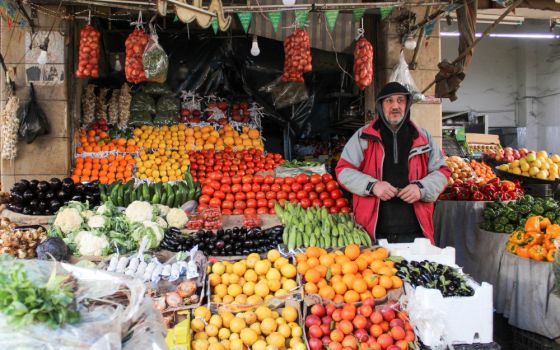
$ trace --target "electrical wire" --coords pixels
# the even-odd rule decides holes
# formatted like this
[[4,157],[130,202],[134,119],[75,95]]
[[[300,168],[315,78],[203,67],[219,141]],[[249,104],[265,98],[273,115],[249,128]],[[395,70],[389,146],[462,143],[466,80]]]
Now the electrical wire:
[[[326,31],[331,41],[332,46],[335,57],[336,62],[342,72],[349,76],[352,81],[354,81],[354,77],[347,72],[341,65],[338,59],[338,55],[334,42],[334,40],[331,33],[330,34],[330,29],[328,28],[328,24],[326,19],[325,17],[323,23],[324,21]],[[321,16],[324,16],[324,13],[321,13]]]

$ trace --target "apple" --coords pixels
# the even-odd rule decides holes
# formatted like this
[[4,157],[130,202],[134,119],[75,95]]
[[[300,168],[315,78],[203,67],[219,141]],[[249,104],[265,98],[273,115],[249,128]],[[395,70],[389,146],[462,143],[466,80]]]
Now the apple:
[[319,326],[321,323],[321,321],[319,317],[315,315],[310,315],[306,317],[305,323],[306,327],[310,328],[311,326],[315,325]]
[[320,304],[314,304],[311,308],[311,314],[316,316],[321,317],[325,316],[326,312],[325,313],[325,308]]
[[403,327],[404,329],[404,323],[401,319],[397,318],[394,319],[390,321],[390,326],[391,328],[396,327]]

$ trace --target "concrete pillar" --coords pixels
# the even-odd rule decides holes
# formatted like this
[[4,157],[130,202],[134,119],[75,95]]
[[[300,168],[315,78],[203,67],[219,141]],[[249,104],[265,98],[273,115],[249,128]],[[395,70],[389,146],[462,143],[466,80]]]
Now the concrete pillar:
[[[67,23],[59,18],[54,18],[38,13],[38,18],[34,19],[37,31],[48,31],[53,27],[53,33],[62,33],[63,37],[62,46],[56,47],[50,39],[49,51],[61,50],[62,62],[48,62],[48,64],[55,64],[59,72],[64,66],[64,81],[56,85],[44,86],[35,84],[36,99],[44,112],[49,122],[51,130],[50,135],[40,136],[32,143],[28,145],[23,141],[18,142],[17,158],[13,161],[0,161],[2,190],[9,190],[14,183],[21,179],[49,179],[53,177],[67,177],[70,169],[70,130],[68,114],[68,91],[67,86],[68,76],[74,74],[66,68],[67,35]],[[16,84],[16,93],[23,103],[29,97],[29,85],[26,79],[26,71],[25,54],[27,49],[26,44],[26,32],[19,29],[9,28],[3,18],[0,23],[1,35],[1,51],[4,56],[7,67],[11,72]],[[0,100],[2,108],[7,100],[5,74],[0,74]]]
[[[391,19],[383,21],[380,27],[380,45],[379,49],[380,53],[380,78],[378,81],[380,87],[387,83],[394,67],[399,62],[401,47],[402,49],[401,40],[397,31],[397,24],[393,19],[395,15],[394,13]],[[441,47],[439,35],[440,27],[439,22],[436,22],[431,38],[423,43],[417,58],[417,66],[415,70],[411,70],[412,75],[419,90],[422,91],[435,77],[438,71],[437,66],[441,57]],[[441,146],[442,140],[442,107],[441,103],[423,103],[414,104],[411,111],[413,121],[428,131]],[[420,22],[424,17],[425,11],[425,7],[421,7],[413,10],[416,14],[417,22]],[[408,63],[412,61],[413,51],[409,50],[405,50],[405,56]],[[435,93],[435,85],[424,94],[432,97]]]

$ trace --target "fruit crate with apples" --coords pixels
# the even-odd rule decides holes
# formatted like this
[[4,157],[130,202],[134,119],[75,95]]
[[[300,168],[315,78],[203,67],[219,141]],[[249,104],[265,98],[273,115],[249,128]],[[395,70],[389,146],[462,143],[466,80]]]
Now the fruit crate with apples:
[[482,157],[483,153],[492,152],[497,153],[502,149],[498,135],[483,134],[471,133],[465,133],[465,141],[467,146],[467,150],[470,155],[476,157]]
[[443,341],[440,337],[444,337],[446,343],[461,344],[489,344],[493,342],[493,286],[485,282],[479,284],[468,277],[468,285],[474,289],[474,295],[469,297],[444,297],[438,289],[428,289],[421,286],[414,288],[406,282],[404,286],[408,308],[412,322],[417,320],[416,325],[417,334],[424,344],[431,347],[442,345]]
[[560,343],[556,342],[553,340],[535,333],[530,332],[516,327],[512,327],[512,336],[513,350],[560,350]]
[[426,260],[435,262],[446,265],[455,265],[455,248],[451,247],[441,248],[432,245],[428,239],[422,238],[416,238],[413,243],[388,243],[387,239],[382,239],[379,241],[379,245],[386,248],[392,256],[399,256],[409,261],[416,261],[420,262]]

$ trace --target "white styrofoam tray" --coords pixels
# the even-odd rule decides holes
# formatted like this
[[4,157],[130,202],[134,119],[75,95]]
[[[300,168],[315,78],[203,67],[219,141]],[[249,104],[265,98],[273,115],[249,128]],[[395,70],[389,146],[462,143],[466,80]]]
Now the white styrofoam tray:
[[417,334],[424,344],[431,347],[435,347],[452,344],[492,343],[493,339],[493,286],[485,282],[480,285],[468,277],[467,283],[476,291],[472,297],[444,297],[439,290],[420,287],[413,288],[410,284],[405,283],[405,296],[411,322],[416,328]]
[[384,239],[379,240],[379,245],[388,249],[390,255],[397,256],[401,256],[409,261],[421,261],[426,260],[435,262],[446,265],[455,266],[455,248],[451,247],[441,248],[432,245],[428,239],[424,238],[416,238],[413,243],[388,243],[388,241]]

